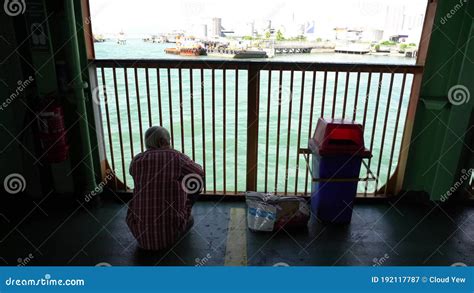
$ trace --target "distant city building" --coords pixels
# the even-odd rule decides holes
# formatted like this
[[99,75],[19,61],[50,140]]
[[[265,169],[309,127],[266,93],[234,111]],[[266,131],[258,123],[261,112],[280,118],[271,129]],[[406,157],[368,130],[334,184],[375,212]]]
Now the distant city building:
[[407,41],[405,40],[407,40],[409,36],[407,35],[392,35],[394,36],[390,36],[389,40],[392,41],[402,43]]
[[414,42],[418,42],[421,35],[422,28],[423,24],[424,16],[423,14],[410,14],[406,11],[410,11],[403,5],[394,3],[386,6],[385,13],[385,26],[384,39],[388,39],[392,36],[397,35],[408,35],[404,40],[410,39]]
[[368,30],[364,30],[362,38],[363,40],[373,42],[379,42],[383,40],[384,30],[378,29],[366,29]]
[[315,25],[314,21],[310,21],[312,22],[306,22],[306,23],[304,27],[304,33],[307,34],[314,34],[315,30]]
[[266,29],[270,31],[271,31],[272,27],[272,21],[271,20],[267,20],[267,24]]
[[245,35],[251,36],[255,36],[256,35],[255,26],[255,22],[253,21],[249,23],[247,23],[247,27]]
[[222,29],[222,19],[220,18],[213,18],[212,21],[212,26],[211,35],[215,37],[219,37],[223,36]]
[[201,36],[205,38],[207,38],[208,34],[207,31],[208,29],[207,24],[203,24],[202,27],[202,33],[201,31],[202,35]]

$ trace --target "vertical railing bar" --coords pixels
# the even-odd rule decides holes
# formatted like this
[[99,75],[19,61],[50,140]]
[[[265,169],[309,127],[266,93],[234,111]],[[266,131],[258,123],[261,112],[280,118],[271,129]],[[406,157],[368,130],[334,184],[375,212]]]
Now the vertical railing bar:
[[147,99],[148,113],[149,127],[153,126],[152,125],[152,121],[151,106],[150,93],[149,76],[149,69],[147,68],[145,69],[146,83]]
[[369,103],[371,84],[372,72],[369,72],[368,79],[367,87],[366,92],[364,108],[364,109],[363,121],[362,126],[365,131],[366,122],[368,107],[368,101]]
[[297,139],[296,160],[296,164],[295,185],[295,194],[297,194],[298,188],[299,165],[300,159],[299,154],[299,150],[301,141],[301,137],[302,117],[303,104],[304,96],[304,92],[305,76],[305,72],[303,69],[302,73],[301,90],[300,100],[299,111],[299,119],[298,130]]
[[126,97],[128,122],[129,134],[130,143],[131,153],[131,157],[133,160],[134,154],[133,137],[132,132],[132,128],[130,104],[129,90],[128,81],[128,77],[127,68],[124,68],[124,75],[125,89]]
[[390,158],[388,168],[387,178],[387,182],[385,186],[384,193],[385,197],[387,194],[387,189],[390,178],[391,169],[395,147],[398,129],[401,110],[403,99],[405,89],[406,77],[407,74],[405,70],[403,73],[403,77],[401,90],[400,95],[397,112],[396,117],[395,127],[393,137],[392,145],[390,154]]
[[323,89],[322,94],[322,99],[321,114],[321,118],[323,118],[324,117],[325,103],[326,90],[327,84],[327,71],[324,71]]
[[[372,153],[375,138],[376,122],[377,122],[379,105],[380,100],[381,88],[383,77],[383,73],[379,71],[379,79],[378,79],[376,103],[375,108],[373,125],[372,129],[370,146],[370,150]],[[368,182],[367,180],[365,186],[364,196],[367,196]],[[372,157],[369,157],[368,162],[368,167],[370,170],[371,165]]]
[[335,73],[334,91],[333,98],[333,102],[332,113],[331,118],[335,119],[335,114],[337,99],[337,95],[338,81],[338,77],[339,73],[337,70]]
[[141,107],[139,95],[139,91],[138,72],[137,67],[134,67],[135,82],[136,92],[137,105],[138,115],[139,124],[140,138],[141,151],[143,152],[144,151],[143,138],[143,134],[142,119],[141,115],[142,115],[141,111]]
[[125,166],[124,149],[122,133],[122,128],[121,124],[120,111],[118,93],[117,82],[116,73],[116,69],[117,68],[113,67],[113,80],[114,84],[115,98],[117,113],[117,119],[119,135],[120,149],[121,153],[121,157],[123,180],[125,188],[126,190],[127,188],[126,175]]
[[211,72],[212,76],[211,80],[212,84],[212,97],[211,95],[212,103],[212,139],[213,147],[212,145],[213,163],[213,183],[214,193],[216,193],[216,150],[215,141],[216,143],[215,134],[215,69],[213,68]]
[[390,79],[389,90],[387,100],[386,110],[384,120],[383,127],[383,131],[381,141],[380,153],[377,168],[377,178],[375,182],[375,193],[377,192],[379,180],[381,165],[381,163],[383,155],[385,136],[386,136],[387,124],[389,113],[392,96],[392,88],[393,90],[394,75],[395,75],[392,71]]
[[361,71],[357,72],[356,93],[355,91],[354,111],[353,112],[353,121],[357,120],[356,119],[357,108],[358,102],[359,89],[360,83],[360,79]]
[[266,129],[265,158],[265,169],[264,190],[265,194],[268,190],[268,171],[269,165],[268,167],[269,139],[269,134],[270,116],[271,96],[271,69],[269,69],[268,72],[268,87],[267,106]]
[[135,91],[137,95],[137,100],[138,120],[138,126],[140,130],[140,144],[142,152],[143,152],[144,149],[143,144],[143,132],[142,117],[142,113],[140,101],[140,88],[138,85],[138,71],[137,67],[134,67],[133,70],[135,74]]
[[193,70],[194,69],[190,68],[190,93],[191,113],[191,129],[192,149],[192,159],[195,160],[195,137],[194,110],[194,91],[193,74]]
[[234,173],[235,179],[234,177],[235,183],[234,190],[237,195],[238,189],[238,138],[238,85],[239,81],[238,74],[238,67],[236,67],[235,72],[235,156]]
[[350,75],[350,71],[346,72],[346,76],[345,89],[343,105],[343,115],[342,117],[344,120],[346,113],[347,100],[349,84]]
[[[367,86],[366,90],[366,94],[364,103],[364,110],[362,126],[362,127],[365,132],[368,107],[369,102],[371,85],[372,73],[373,72],[369,71],[368,76]],[[365,188],[364,197],[368,196],[367,195],[367,186],[368,182],[365,182]]]
[[168,90],[169,106],[170,124],[171,138],[172,144],[174,147],[174,132],[173,121],[172,102],[172,98],[171,79],[171,71],[169,67],[167,69],[167,74]]
[[276,167],[275,178],[275,182],[274,187],[275,185],[274,191],[275,195],[277,193],[278,183],[278,179],[279,159],[279,152],[280,140],[281,120],[281,111],[282,91],[282,70],[280,70],[279,73],[279,82],[278,103],[278,117],[277,122],[278,120],[277,129],[277,134],[276,155]]
[[224,67],[223,72],[223,193],[226,194],[226,70]]
[[291,124],[292,104],[293,100],[294,82],[294,72],[295,71],[291,70],[290,77],[290,97],[289,102],[288,123],[288,129],[287,144],[286,161],[285,180],[285,184],[284,193],[286,196],[288,189],[287,191],[288,183],[289,169],[288,171],[289,165],[289,156],[290,146],[291,128]]
[[[200,76],[201,96],[201,103],[202,133],[202,141],[203,149],[202,147],[203,153],[203,169],[206,174],[206,159],[205,154],[206,150],[205,143],[205,110],[204,97],[205,99],[204,92],[204,70],[202,67],[200,70]],[[207,189],[205,183],[204,186],[204,193]]]
[[[310,113],[309,124],[308,139],[311,138],[312,134],[313,113],[313,112],[315,96],[316,80],[317,71],[313,71],[312,90],[311,94]],[[306,165],[305,184],[305,190],[304,194],[307,195],[308,180],[309,174],[309,169],[308,165]]]
[[181,150],[184,154],[185,151],[184,146],[184,126],[183,107],[184,106],[183,104],[182,77],[182,68],[180,68],[178,69],[179,89],[179,104],[180,102],[179,109],[180,118],[181,138]]
[[157,78],[157,92],[159,112],[159,116],[160,126],[163,126],[163,120],[162,107],[161,94],[161,90],[160,73],[160,69],[158,68],[156,68]]
[[247,147],[246,170],[246,190],[257,190],[258,166],[258,143],[259,121],[259,112],[260,106],[259,102],[260,92],[260,73],[261,67],[249,63],[247,67],[248,71],[247,84],[248,84],[247,97]]
[[[112,169],[112,170],[115,174],[115,163],[114,156],[112,139],[112,135],[110,123],[110,115],[109,111],[106,87],[105,74],[104,68],[102,66],[101,69],[101,76],[103,89],[104,101],[106,112],[106,118],[108,133],[109,144],[110,150]],[[114,178],[114,189],[117,190],[117,179],[115,175]]]

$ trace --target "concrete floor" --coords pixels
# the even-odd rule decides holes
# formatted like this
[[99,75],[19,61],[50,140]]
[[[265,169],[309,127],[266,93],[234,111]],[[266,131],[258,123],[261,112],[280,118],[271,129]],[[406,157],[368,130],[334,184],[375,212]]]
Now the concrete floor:
[[[268,266],[283,263],[291,266],[302,265],[361,265],[365,266],[380,265],[450,265],[454,263],[473,265],[474,245],[474,207],[441,207],[434,205],[423,205],[359,204],[355,206],[352,223],[346,226],[331,226],[317,223],[302,231],[280,231],[276,233],[254,233],[245,228],[245,202],[198,202],[194,208],[195,225],[188,235],[167,252],[159,253],[150,253],[139,250],[125,223],[126,205],[115,201],[107,201],[91,207],[73,206],[64,209],[59,213],[56,209],[52,211],[40,206],[33,206],[34,211],[14,218],[14,214],[2,213],[2,227],[0,237],[0,264],[7,265],[93,265],[101,263],[113,265],[224,265],[230,256],[245,265]],[[240,211],[230,220],[232,211]],[[232,230],[228,238],[229,225]],[[232,227],[238,219],[237,227]]]

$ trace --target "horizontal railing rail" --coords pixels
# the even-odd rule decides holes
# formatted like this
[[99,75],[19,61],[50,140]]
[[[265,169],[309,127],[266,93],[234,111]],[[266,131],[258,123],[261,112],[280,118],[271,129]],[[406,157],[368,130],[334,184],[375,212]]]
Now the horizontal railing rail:
[[311,62],[269,61],[253,60],[240,61],[236,60],[191,59],[187,60],[179,59],[96,59],[89,62],[97,67],[112,68],[172,68],[177,69],[181,68],[206,69],[247,69],[251,66],[256,69],[262,70],[266,69],[279,70],[336,71],[368,71],[390,73],[402,73],[406,71],[412,73],[421,73],[424,67],[420,65],[398,64],[343,63]]
[[[105,59],[90,61],[96,70],[98,87],[94,91],[99,107],[107,160],[122,184],[114,183],[115,190],[133,188],[133,181],[126,171],[133,156],[144,150],[143,133],[148,126],[158,124],[170,129],[173,146],[203,165],[206,175],[206,193],[238,194],[244,191],[255,190],[280,194],[307,194],[311,187],[309,169],[300,150],[306,148],[319,117],[352,119],[364,125],[366,146],[372,151],[373,157],[366,162],[378,180],[360,182],[358,188],[359,196],[391,194],[387,183],[397,166],[413,75],[422,73],[423,66],[405,65],[286,62],[265,61],[202,60],[150,59]],[[361,170],[361,178],[367,177],[367,170]]]

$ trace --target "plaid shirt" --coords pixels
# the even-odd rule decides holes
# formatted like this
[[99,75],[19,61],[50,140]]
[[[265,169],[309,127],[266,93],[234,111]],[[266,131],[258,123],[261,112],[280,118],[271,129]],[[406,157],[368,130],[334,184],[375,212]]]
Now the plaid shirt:
[[185,231],[191,214],[191,206],[186,193],[181,184],[183,177],[194,173],[203,177],[203,169],[187,156],[173,149],[151,149],[135,156],[130,165],[130,173],[134,180],[134,195],[130,202],[126,220],[129,228],[141,247],[145,249],[156,250],[167,248],[177,241]]

